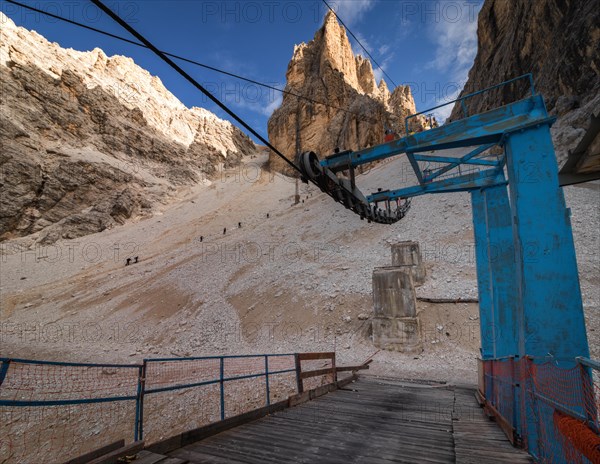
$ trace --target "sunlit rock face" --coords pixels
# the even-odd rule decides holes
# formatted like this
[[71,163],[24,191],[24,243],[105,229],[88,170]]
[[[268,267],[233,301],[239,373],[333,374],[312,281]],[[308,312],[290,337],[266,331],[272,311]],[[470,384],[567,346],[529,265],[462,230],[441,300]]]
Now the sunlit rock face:
[[211,177],[219,165],[232,166],[237,164],[242,156],[256,151],[253,142],[230,123],[201,108],[187,108],[165,88],[160,80],[135,64],[131,58],[121,56],[107,57],[101,49],[84,52],[62,48],[33,31],[18,27],[0,12],[0,78],[2,94],[0,117],[0,162],[2,195],[0,201],[0,240],[35,234],[35,239],[47,243],[97,232],[151,213],[157,204],[168,202],[180,186],[193,185]]
[[[598,112],[600,107],[600,11],[597,1],[559,0],[486,0],[480,12],[478,20],[478,51],[462,94],[465,95],[526,73],[533,73],[536,90],[544,96],[549,112],[559,117],[552,131],[557,157],[562,161],[568,154],[568,150],[574,148],[589,123],[589,117],[592,112]],[[520,85],[506,87],[468,100],[468,109],[471,114],[487,110],[526,96],[529,86],[524,80]],[[455,105],[450,119],[460,119],[463,115],[460,105]]]

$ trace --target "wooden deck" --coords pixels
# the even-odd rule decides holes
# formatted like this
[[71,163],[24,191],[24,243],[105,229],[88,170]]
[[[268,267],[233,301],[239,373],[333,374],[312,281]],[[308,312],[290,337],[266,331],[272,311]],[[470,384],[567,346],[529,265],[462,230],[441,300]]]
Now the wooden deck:
[[512,447],[497,424],[486,417],[474,398],[474,390],[450,386],[414,384],[362,376],[359,381],[314,400],[223,432],[169,453],[169,459],[148,454],[141,458],[150,463],[211,463],[215,464],[236,463],[262,464],[269,463],[374,463],[520,463],[533,462],[528,454]]

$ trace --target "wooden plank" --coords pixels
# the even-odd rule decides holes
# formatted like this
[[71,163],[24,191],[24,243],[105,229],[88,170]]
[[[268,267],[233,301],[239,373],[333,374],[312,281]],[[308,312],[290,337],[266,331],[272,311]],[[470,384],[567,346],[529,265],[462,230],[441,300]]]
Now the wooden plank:
[[188,464],[189,462],[190,461],[174,457],[166,457],[164,460],[159,462],[158,464]]
[[478,390],[475,392],[475,396],[477,401],[481,408],[485,403],[485,398],[482,393]]
[[310,353],[298,353],[298,359],[301,361],[308,360],[331,359],[335,358],[335,353],[333,352],[312,352]]
[[[445,442],[432,441],[428,444],[420,442],[418,438],[407,437],[401,433],[395,433],[392,429],[383,435],[379,430],[377,434],[370,433],[368,441],[364,441],[365,431],[349,431],[347,427],[339,429],[311,427],[307,425],[303,428],[296,428],[290,429],[281,427],[280,423],[276,423],[277,427],[259,427],[255,424],[242,430],[236,431],[236,437],[245,435],[250,436],[255,433],[258,438],[267,436],[271,439],[266,445],[274,441],[279,445],[284,444],[289,448],[287,441],[298,446],[299,437],[310,443],[316,442],[322,447],[336,449],[341,454],[348,453],[347,449],[342,445],[351,442],[361,443],[363,453],[369,448],[383,447],[389,450],[400,447],[405,455],[421,453],[423,449],[427,449],[427,453],[433,458],[440,458],[445,459],[454,457],[452,437],[447,432]],[[296,434],[289,433],[290,430],[297,430]],[[349,456],[353,457],[352,449]],[[198,446],[204,446],[200,442]]]
[[359,377],[355,374],[351,376],[344,379],[340,380],[337,381],[337,385],[338,389],[344,388],[346,386],[351,383],[356,381],[358,378]]
[[146,449],[153,452],[160,454],[166,454],[173,450],[179,449],[183,446],[182,441],[182,433],[177,435],[149,445]]
[[[246,453],[252,455],[252,462],[260,456],[267,462],[281,462],[283,455],[288,462],[301,458],[306,461],[341,463],[353,461],[359,456],[366,462],[375,463],[400,462],[408,462],[440,463],[453,462],[454,456],[452,448],[453,443],[447,426],[445,433],[445,445],[441,444],[439,439],[432,439],[427,450],[412,437],[405,439],[392,424],[381,423],[390,427],[384,434],[381,428],[375,429],[371,427],[372,423],[362,423],[351,420],[339,420],[336,425],[325,424],[325,427],[309,422],[299,426],[299,421],[288,419],[293,410],[287,410],[273,416],[228,432],[227,436],[216,436],[209,440],[193,445],[196,451],[209,447],[214,454],[219,442],[224,449],[232,449],[229,445],[236,446],[236,453]],[[328,395],[295,409],[301,411],[320,402],[328,402],[333,398]],[[348,401],[347,406],[351,409],[364,410],[359,402]],[[364,441],[365,432],[372,434],[377,429],[377,437]],[[380,421],[378,412],[371,411],[370,416],[373,421]],[[351,432],[343,429],[349,424],[355,429],[360,423],[360,428]],[[285,450],[277,459],[275,451],[278,447]],[[348,442],[355,444],[361,450],[353,450]],[[413,431],[411,424],[406,424],[405,430]],[[332,422],[336,418],[330,419],[332,415],[327,414],[328,421]],[[354,394],[352,399],[356,399],[358,395]],[[404,456],[399,451],[403,448]]]
[[303,386],[303,382],[301,376],[301,370],[302,372],[300,356],[297,352],[294,357],[295,359],[295,368],[296,374],[297,388],[297,392],[301,395],[304,391]]
[[[379,462],[390,462],[389,459],[395,459],[397,449],[401,444],[404,457],[409,458],[409,462],[419,462],[444,463],[453,462],[454,456],[450,442],[446,448],[445,453],[440,454],[431,449],[425,450],[417,444],[405,443],[398,441],[398,437],[392,437],[392,445],[390,449],[390,440],[378,438],[367,443],[362,440],[360,435],[354,434],[350,439],[342,432],[336,434],[328,433],[313,433],[311,438],[307,433],[291,434],[281,433],[273,434],[273,427],[266,434],[264,430],[255,430],[255,424],[242,427],[229,437],[215,437],[211,440],[192,445],[197,452],[210,448],[214,453],[214,447],[221,444],[223,450],[233,452],[239,455],[248,457],[250,461],[254,462],[253,458],[259,458],[269,462],[282,462],[282,456],[285,456],[284,462],[295,462],[303,458],[307,462],[321,462],[346,464],[353,461],[358,454],[366,462],[372,463]],[[313,459],[305,459],[312,455]]]
[[137,453],[136,459],[131,463],[136,464],[156,464],[163,461],[167,457],[164,455],[153,453],[149,451],[144,450]]
[[[395,452],[390,450],[389,441],[379,438],[366,443],[357,435],[352,437],[352,440],[344,439],[343,433],[336,434],[326,433],[314,433],[310,436],[304,433],[294,434],[281,433],[273,434],[274,428],[269,429],[268,434],[263,430],[256,430],[256,425],[252,424],[241,428],[227,437],[215,437],[211,440],[188,446],[198,452],[205,451],[215,452],[216,446],[222,445],[218,449],[232,452],[236,455],[247,456],[252,463],[254,458],[259,458],[269,462],[282,462],[282,455],[285,455],[285,462],[296,462],[300,457],[305,458],[314,455],[310,462],[346,463],[351,462],[356,458],[357,453],[364,458],[364,462],[387,462],[396,456]],[[403,450],[412,449],[405,457],[415,457],[427,454],[420,462],[444,463],[453,461],[454,457],[450,444],[444,455],[436,455],[430,449],[426,452],[416,444],[403,444]],[[397,437],[393,437],[393,443],[397,447],[398,442]],[[355,446],[348,446],[349,441]],[[341,442],[347,446],[340,446]]]
[[[191,463],[215,463],[278,464],[282,462],[326,462],[332,464],[344,464],[348,462],[367,462],[371,464],[401,463],[406,464],[417,462],[426,464],[492,462],[530,463],[530,456],[511,446],[495,422],[489,421],[475,400],[475,389],[467,389],[450,386],[436,388],[426,385],[411,384],[373,379],[356,382],[351,389],[338,390],[356,379],[354,375],[349,378],[290,397],[286,407],[269,415],[217,433],[215,428],[208,437],[173,452],[171,456],[189,459]],[[182,438],[185,443],[195,438],[199,435]]]
[[333,382],[337,382],[338,379],[337,376],[336,361],[335,352],[334,355],[332,358],[332,366]]
[[240,464],[246,461],[240,461],[233,459],[230,457],[226,458],[222,458],[217,456],[208,455],[205,453],[200,453],[184,448],[182,448],[171,453],[173,457],[184,459],[191,463],[212,464]]
[[311,400],[309,391],[306,392],[300,393],[289,398],[289,406],[291,407],[299,405]]
[[109,453],[88,462],[88,464],[117,464],[120,458],[124,456],[135,455],[137,452],[142,450],[144,446],[144,441],[137,441],[130,444],[112,451]]
[[332,374],[333,369],[331,368],[326,368],[317,370],[309,371],[304,371],[300,373],[300,378],[303,379],[319,376],[324,375]]
[[[344,421],[338,421],[324,420],[320,415],[313,418],[309,417],[303,417],[286,418],[289,423],[287,424],[280,422],[275,417],[270,423],[279,425],[282,430],[287,430],[291,432],[293,428],[308,433],[334,430],[343,430],[351,428],[351,433],[372,435],[374,427],[382,437],[393,439],[399,439],[404,437],[413,441],[421,441],[425,444],[430,444],[435,447],[439,443],[448,444],[453,442],[450,435],[451,430],[447,427],[441,429],[435,428],[411,427],[410,420],[403,423],[394,422],[388,425],[383,421],[373,421],[363,418],[364,422],[359,426],[354,422],[350,420]],[[347,426],[352,423],[352,427]]]
[[85,464],[92,460],[124,446],[126,441],[123,439],[120,440],[102,447],[80,456],[72,459],[64,463],[66,464]]
[[[465,390],[456,388],[455,393],[457,408],[456,418],[460,420],[453,421],[453,435],[455,439],[456,462],[463,464],[472,464],[482,462],[513,463],[526,463],[533,462],[529,454],[512,446],[503,432],[496,422],[489,419],[486,415],[485,410],[480,408],[479,400],[486,400],[481,398],[478,389]],[[466,411],[474,414],[465,416]],[[469,407],[478,409],[468,409]]]
[[484,409],[491,412],[491,414],[495,419],[505,433],[509,441],[514,445],[515,443],[515,430],[509,422],[489,403],[487,401],[484,406]]
[[361,370],[369,369],[369,364],[364,364],[366,365],[352,366],[342,366],[336,367],[336,372],[356,371]]
[[[372,433],[374,426],[378,432],[378,436],[393,440],[397,440],[404,438],[426,445],[436,446],[438,444],[452,444],[453,442],[449,429],[442,430],[432,429],[428,430],[422,428],[412,427],[410,423],[406,422],[400,426],[396,423],[387,425],[385,421],[379,422],[364,421],[359,427],[357,423],[352,423],[352,433],[363,434],[367,434]],[[328,429],[343,429],[347,428],[349,421],[340,421],[336,422],[328,420],[323,422],[319,416],[315,418],[292,418],[288,417],[282,418],[275,416],[269,420],[269,425],[275,424],[281,429],[276,432],[285,430],[288,433],[294,430],[308,434],[315,433],[321,434],[323,430],[328,431]],[[260,429],[264,428],[264,425],[256,423],[252,426]]]
[[285,400],[230,418],[189,431],[150,445],[147,450],[160,454],[166,454],[176,449],[181,448],[188,444],[211,436],[232,428],[282,410],[286,408],[298,405],[323,395],[338,388],[338,385],[344,386],[356,379],[356,375],[334,384],[328,384],[306,392],[292,396]]
[[229,429],[257,419],[285,408],[289,406],[289,400],[285,400],[236,416],[186,432],[151,445],[146,449],[156,453],[165,454],[176,449],[219,433]]
[[338,387],[337,388],[337,383],[332,383],[321,386],[320,386],[312,390],[310,390],[310,398],[313,399],[317,398],[331,392],[335,391]]

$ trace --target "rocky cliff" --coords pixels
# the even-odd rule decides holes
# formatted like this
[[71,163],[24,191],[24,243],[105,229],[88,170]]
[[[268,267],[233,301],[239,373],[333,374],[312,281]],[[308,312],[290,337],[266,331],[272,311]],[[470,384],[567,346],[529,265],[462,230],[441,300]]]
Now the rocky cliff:
[[[360,56],[354,56],[345,29],[341,27],[334,15],[330,12],[325,17],[323,26],[317,31],[313,40],[296,46],[286,74],[286,90],[297,95],[302,95],[318,103],[286,94],[281,105],[272,115],[268,123],[268,134],[271,143],[290,159],[304,151],[313,150],[321,156],[330,155],[337,147],[342,150],[363,148],[383,142],[386,127],[401,133],[404,127],[404,117],[417,111],[409,86],[399,86],[391,92],[383,80],[377,85],[370,61]],[[289,169],[278,157],[272,156],[269,163],[273,169],[289,173]],[[414,129],[419,131],[425,123],[425,119],[417,119]]]
[[166,202],[181,187],[209,179],[219,165],[232,166],[239,162],[241,156],[254,152],[256,146],[239,129],[201,108],[187,108],[163,86],[160,80],[135,64],[132,59],[121,56],[107,57],[99,48],[87,53],[65,49],[34,32],[18,27],[0,12],[0,77],[2,100],[0,104],[0,185],[2,192],[0,203],[0,240],[29,235],[44,243],[93,233],[150,213],[158,204]]
[[[559,117],[552,131],[559,161],[565,158],[568,149],[573,148],[589,123],[589,115],[600,108],[600,5],[599,1],[575,0],[486,0],[480,12],[478,20],[478,51],[462,95],[467,94],[529,72],[533,73],[537,91],[544,95],[549,112]],[[523,85],[508,87],[468,100],[469,111],[480,112],[525,96],[528,86]],[[453,108],[451,119],[462,117],[462,111],[458,105]]]

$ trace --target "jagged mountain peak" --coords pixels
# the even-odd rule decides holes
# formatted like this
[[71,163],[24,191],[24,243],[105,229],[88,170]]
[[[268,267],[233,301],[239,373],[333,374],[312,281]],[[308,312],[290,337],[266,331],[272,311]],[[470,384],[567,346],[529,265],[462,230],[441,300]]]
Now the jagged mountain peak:
[[[295,46],[286,74],[287,89],[323,104],[317,104],[285,94],[281,105],[269,119],[268,130],[271,143],[289,157],[293,157],[299,152],[311,150],[323,155],[330,154],[335,148],[346,149],[357,149],[383,142],[385,129],[391,127],[402,133],[404,125],[401,120],[416,109],[409,86],[401,86],[394,98],[383,79],[378,86],[370,60],[354,54],[345,30],[338,22],[334,14],[330,12],[325,17],[322,26],[316,33],[312,41]],[[271,158],[271,165],[274,169],[291,173],[278,158]],[[424,119],[417,119],[415,129],[423,129]]]

